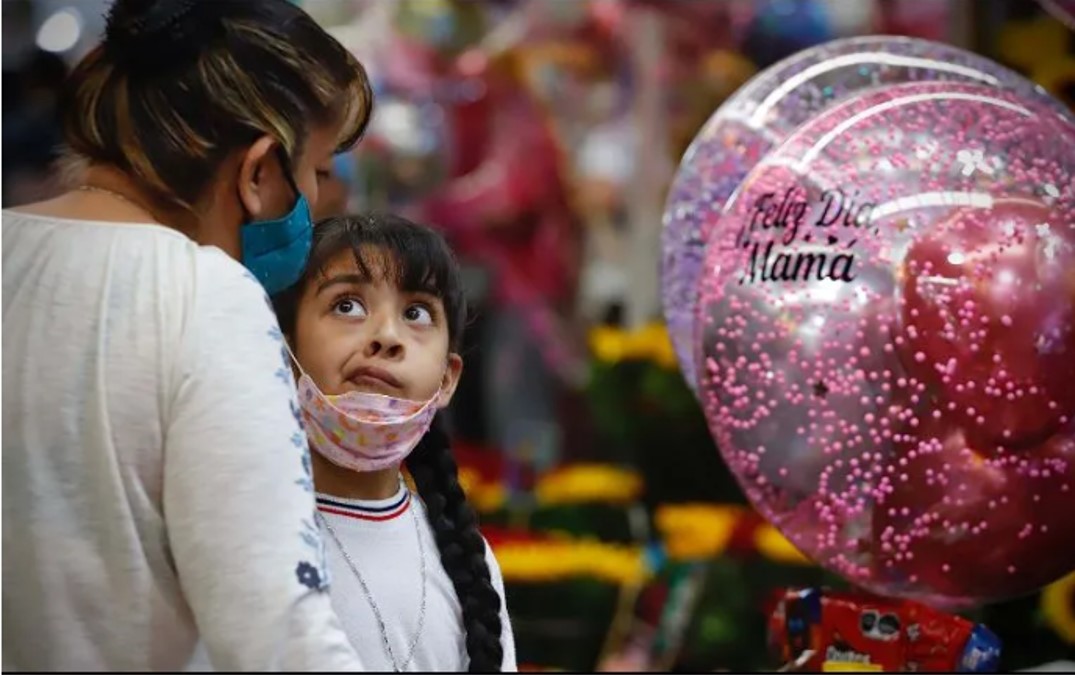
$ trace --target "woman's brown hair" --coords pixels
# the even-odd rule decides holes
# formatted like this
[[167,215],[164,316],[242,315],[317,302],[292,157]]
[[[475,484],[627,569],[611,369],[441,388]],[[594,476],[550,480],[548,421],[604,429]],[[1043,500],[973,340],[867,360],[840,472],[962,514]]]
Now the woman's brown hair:
[[342,125],[337,147],[342,150],[358,142],[369,120],[374,96],[362,64],[303,11],[287,0],[116,0],[108,15],[104,40],[72,72],[60,104],[65,142],[78,160],[115,166],[134,178],[141,187],[168,206],[190,209],[228,155],[267,134],[275,139],[291,161],[299,156],[311,128]]

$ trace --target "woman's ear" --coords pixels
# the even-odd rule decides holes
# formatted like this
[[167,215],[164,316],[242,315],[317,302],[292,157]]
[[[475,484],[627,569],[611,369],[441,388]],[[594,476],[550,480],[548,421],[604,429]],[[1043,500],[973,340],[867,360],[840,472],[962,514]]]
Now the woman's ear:
[[277,142],[271,137],[266,135],[261,137],[250,146],[240,157],[238,183],[239,198],[247,214],[253,219],[257,219],[265,213],[269,207],[266,196],[266,185],[270,179],[270,174],[279,170],[271,159],[271,152]]
[[436,406],[440,409],[446,408],[450,403],[459,382],[463,368],[463,359],[459,354],[453,353],[449,353],[447,361],[447,366],[442,380],[441,387]]

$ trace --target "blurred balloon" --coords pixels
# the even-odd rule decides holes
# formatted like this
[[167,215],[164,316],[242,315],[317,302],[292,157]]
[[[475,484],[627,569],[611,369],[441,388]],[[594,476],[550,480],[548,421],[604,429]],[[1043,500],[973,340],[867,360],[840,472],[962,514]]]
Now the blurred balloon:
[[875,4],[874,27],[870,32],[875,34],[896,35],[912,35],[922,39],[938,41],[945,41],[950,38],[950,28],[964,9],[957,4],[950,2],[921,2],[921,0],[878,0]]
[[741,29],[746,27],[754,17],[754,2],[750,0],[733,0],[717,3],[708,2],[700,3],[695,0],[633,0],[635,6],[657,11],[663,14],[681,19],[686,23],[710,22],[731,20],[735,28]]
[[418,98],[389,88],[380,93],[361,153],[363,172],[365,201],[371,205],[386,209],[400,209],[428,194],[447,179],[451,151],[443,106],[430,98]]
[[749,29],[744,47],[749,58],[763,66],[770,65],[795,53],[833,39],[837,36],[829,16],[829,8],[818,0],[760,0],[756,5],[754,20]]
[[877,3],[872,0],[823,0],[826,7],[826,12],[833,31],[842,36],[860,35],[881,32],[874,30],[878,12]]
[[405,0],[397,3],[396,24],[403,35],[410,37],[435,50],[450,54],[456,53],[479,41],[487,30],[485,8],[478,3],[458,0]]
[[923,82],[867,91],[809,120],[748,174],[713,229],[698,290],[696,360],[704,364],[699,393],[716,442],[753,504],[801,550],[824,566],[872,592],[915,599],[951,609],[1031,592],[1075,566],[1075,523],[1062,506],[1075,506],[1075,397],[1070,393],[1075,350],[1075,127],[1052,106],[982,84]]
[[530,30],[532,34],[541,36],[560,35],[583,27],[592,17],[593,2],[558,2],[550,3],[530,0],[527,7]]
[[686,380],[695,390],[698,375],[693,355],[696,290],[709,229],[718,223],[725,203],[754,166],[801,124],[851,95],[875,87],[912,81],[960,81],[977,82],[1014,91],[1021,96],[1063,109],[1037,85],[987,59],[951,46],[910,38],[875,36],[834,41],[804,52],[770,67],[755,77],[715,112],[685,154],[671,189],[665,213],[662,237],[662,295],[665,317]]

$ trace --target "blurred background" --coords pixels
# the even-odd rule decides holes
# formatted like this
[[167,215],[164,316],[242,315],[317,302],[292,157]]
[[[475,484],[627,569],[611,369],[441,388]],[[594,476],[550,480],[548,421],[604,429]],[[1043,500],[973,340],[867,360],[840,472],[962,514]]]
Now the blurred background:
[[[897,34],[947,42],[988,56],[1030,77],[1075,107],[1075,40],[1070,19],[1046,2],[1023,0],[306,0],[299,3],[362,59],[377,89],[376,114],[367,138],[353,152],[340,156],[317,217],[366,208],[395,210],[444,230],[464,264],[473,313],[467,336],[465,375],[451,412],[463,480],[504,571],[521,667],[530,670],[764,670],[777,666],[766,647],[765,621],[776,590],[795,584],[841,584],[810,564],[749,508],[711,441],[696,400],[683,381],[661,320],[658,273],[661,212],[679,158],[709,115],[754,73],[803,48],[850,35]],[[3,0],[3,206],[43,199],[62,189],[54,164],[60,150],[55,101],[67,71],[100,37],[108,0]],[[1005,641],[1004,666],[1015,670],[1075,656],[1075,576],[1038,594],[976,612]]]

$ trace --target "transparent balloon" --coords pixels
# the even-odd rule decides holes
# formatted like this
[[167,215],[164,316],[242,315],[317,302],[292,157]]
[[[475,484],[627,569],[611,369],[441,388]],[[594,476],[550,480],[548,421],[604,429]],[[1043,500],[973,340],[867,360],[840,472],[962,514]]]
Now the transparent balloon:
[[670,192],[662,230],[662,297],[665,317],[681,368],[689,385],[696,390],[697,376],[693,347],[696,291],[709,230],[719,221],[721,210],[748,172],[773,148],[780,144],[801,124],[848,97],[876,87],[915,81],[954,81],[975,82],[1010,90],[1025,98],[1062,109],[1043,89],[1021,76],[985,58],[948,45],[904,37],[874,36],[838,40],[810,49],[778,63],[760,73],[715,112],[684,155]]
[[702,366],[699,394],[716,442],[753,504],[801,550],[826,567],[867,590],[955,609],[1030,592],[1075,568],[1075,409],[1075,127],[1052,107],[986,85],[932,82],[897,85],[860,94],[807,122],[748,175],[711,233],[700,285],[694,356]]

